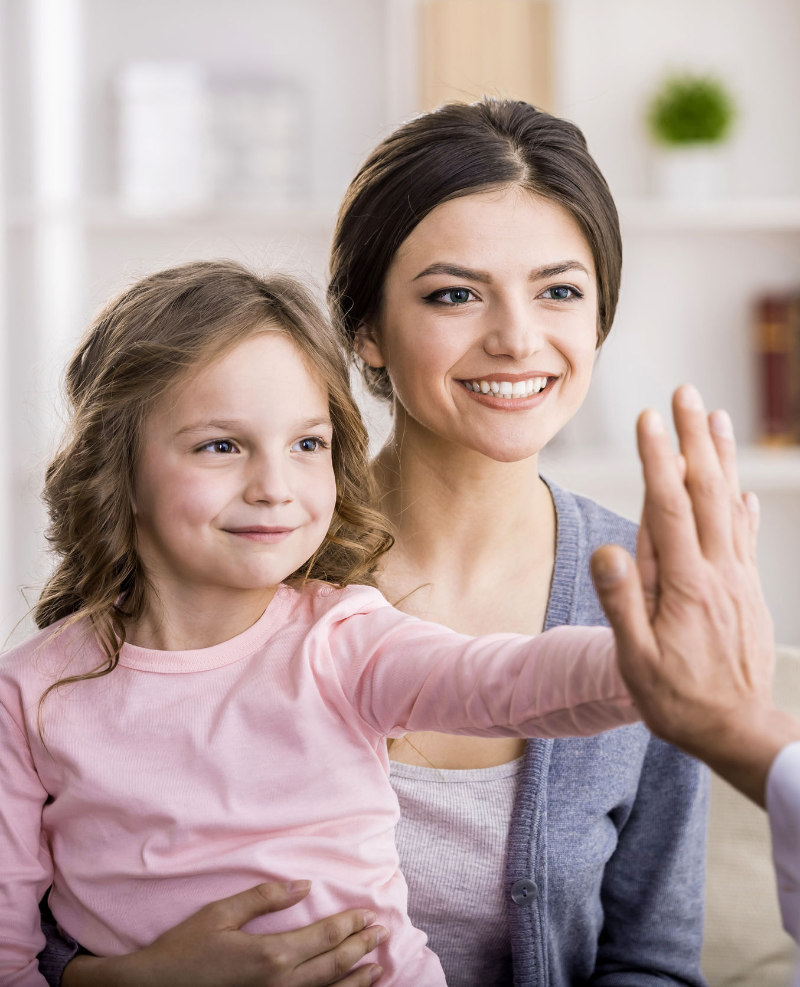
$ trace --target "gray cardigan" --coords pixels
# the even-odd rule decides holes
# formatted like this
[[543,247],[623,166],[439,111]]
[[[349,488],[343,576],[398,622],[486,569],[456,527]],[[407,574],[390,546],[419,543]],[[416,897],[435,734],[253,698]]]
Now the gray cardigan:
[[[572,987],[581,983],[613,987],[645,987],[669,984],[704,985],[699,965],[702,936],[707,775],[698,763],[653,737],[638,724],[586,739],[529,740],[509,835],[507,881],[515,987]],[[566,624],[596,625],[607,623],[592,587],[588,564],[592,550],[610,541],[635,550],[636,525],[549,482],[557,513],[557,554],[545,628]],[[64,967],[77,951],[77,944],[61,939],[50,921],[43,921],[48,943],[40,958],[40,969],[51,985],[58,987]]]
[[[639,987],[705,983],[699,968],[702,939],[708,773],[697,762],[651,735],[642,725],[633,725],[593,737],[529,741],[510,829],[506,872],[515,987],[569,987],[580,984]],[[589,562],[592,550],[609,541],[635,551],[636,525],[549,482],[557,513],[557,554],[545,628],[566,624],[598,625],[607,623],[590,579]]]

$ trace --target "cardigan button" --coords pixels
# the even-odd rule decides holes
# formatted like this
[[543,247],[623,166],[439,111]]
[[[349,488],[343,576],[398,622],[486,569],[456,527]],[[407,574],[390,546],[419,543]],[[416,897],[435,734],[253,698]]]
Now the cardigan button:
[[529,879],[519,879],[512,884],[511,893],[511,899],[518,905],[532,905],[536,899],[538,894],[538,888],[535,882]]

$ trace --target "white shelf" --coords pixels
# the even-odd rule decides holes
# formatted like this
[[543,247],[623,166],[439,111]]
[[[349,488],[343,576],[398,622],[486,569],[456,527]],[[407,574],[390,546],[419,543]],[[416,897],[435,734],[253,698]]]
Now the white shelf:
[[734,198],[700,204],[677,204],[655,199],[617,199],[623,232],[695,231],[700,232],[732,231],[741,232],[800,232],[800,196],[784,197]]
[[[71,222],[93,231],[120,232],[150,230],[163,232],[197,229],[240,228],[244,229],[273,228],[289,231],[331,233],[335,222],[337,203],[327,206],[253,204],[249,205],[214,204],[198,210],[167,215],[139,215],[129,212],[117,200],[81,200],[74,203],[45,206],[25,201],[13,201],[7,204],[7,224],[13,228],[31,227],[48,222]],[[800,233],[800,196],[796,197],[733,199],[699,205],[677,204],[646,198],[617,200],[623,232],[716,232],[781,232]]]
[[[615,451],[604,454],[594,451],[583,454],[578,452],[542,454],[542,471],[567,486],[587,486],[599,490],[638,490],[642,484],[640,463],[634,452],[629,455]],[[739,450],[738,459],[740,482],[743,489],[765,494],[800,493],[800,446],[773,448],[747,445]]]
[[44,205],[28,202],[11,202],[7,209],[7,225],[13,229],[32,229],[42,225],[67,223],[91,232],[124,233],[135,232],[176,233],[197,231],[240,230],[262,232],[271,231],[317,235],[328,238],[332,235],[336,217],[336,207],[320,208],[297,205],[227,205],[217,204],[198,210],[167,215],[134,214],[114,200],[93,200],[68,204]]

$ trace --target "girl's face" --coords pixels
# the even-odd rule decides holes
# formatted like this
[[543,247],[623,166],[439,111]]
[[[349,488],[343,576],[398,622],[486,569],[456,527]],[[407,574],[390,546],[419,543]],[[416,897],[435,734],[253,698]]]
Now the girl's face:
[[590,381],[597,339],[598,297],[592,253],[578,225],[564,208],[517,187],[473,194],[445,202],[428,214],[400,246],[387,273],[378,325],[364,328],[357,341],[360,353],[371,365],[387,367],[407,436],[410,429],[477,451],[498,461],[517,461],[536,454],[573,416],[584,399]]
[[258,594],[278,584],[311,557],[326,535],[335,506],[336,487],[331,455],[332,429],[326,388],[287,335],[270,330],[247,339],[179,384],[173,392],[162,398],[146,421],[136,477],[134,506],[139,556],[160,597],[184,598],[193,592],[218,593],[221,602],[233,590]]

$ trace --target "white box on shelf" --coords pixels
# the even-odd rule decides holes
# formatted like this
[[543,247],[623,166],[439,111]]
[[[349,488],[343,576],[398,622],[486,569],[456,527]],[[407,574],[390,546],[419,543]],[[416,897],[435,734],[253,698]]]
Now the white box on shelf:
[[119,120],[119,188],[121,204],[125,210],[138,215],[153,215],[191,211],[207,205],[211,189],[208,143],[208,101],[204,68],[199,63],[176,61],[137,61],[126,64],[117,81]]

